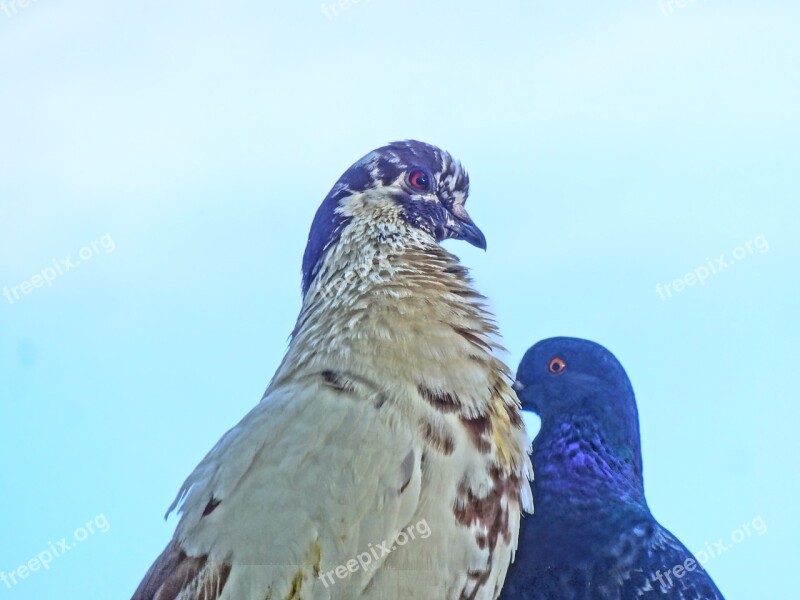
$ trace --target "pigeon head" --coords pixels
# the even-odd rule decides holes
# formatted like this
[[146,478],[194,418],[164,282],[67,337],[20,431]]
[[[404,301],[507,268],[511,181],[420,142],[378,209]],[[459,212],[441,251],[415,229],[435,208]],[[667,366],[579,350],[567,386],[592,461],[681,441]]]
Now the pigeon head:
[[622,365],[610,351],[595,342],[578,338],[556,337],[538,342],[526,352],[520,364],[514,386],[521,400],[523,408],[537,413],[541,419],[541,429],[537,438],[546,438],[568,428],[574,431],[590,430],[606,443],[613,454],[631,456],[641,465],[640,446],[638,416],[633,389]]
[[338,242],[343,231],[354,219],[398,218],[438,243],[446,239],[461,239],[481,249],[486,249],[486,238],[463,208],[469,192],[469,177],[458,161],[446,152],[436,147],[419,141],[408,140],[393,143],[372,151],[354,164],[340,177],[319,208],[313,221],[303,261],[303,294],[307,292],[328,249]]

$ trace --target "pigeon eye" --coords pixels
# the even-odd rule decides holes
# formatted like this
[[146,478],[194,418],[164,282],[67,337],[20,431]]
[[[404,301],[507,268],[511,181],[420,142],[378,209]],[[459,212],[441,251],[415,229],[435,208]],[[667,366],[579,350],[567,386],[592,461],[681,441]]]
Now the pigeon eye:
[[566,367],[566,363],[562,358],[556,357],[551,360],[549,364],[549,371],[554,374],[561,374]]
[[409,173],[408,180],[409,185],[414,189],[418,191],[429,191],[430,187],[430,178],[428,174],[421,170],[414,170]]

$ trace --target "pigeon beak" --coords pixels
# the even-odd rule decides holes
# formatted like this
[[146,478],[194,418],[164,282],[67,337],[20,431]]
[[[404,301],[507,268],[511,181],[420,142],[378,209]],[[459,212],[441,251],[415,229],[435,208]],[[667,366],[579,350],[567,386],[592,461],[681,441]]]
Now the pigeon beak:
[[515,380],[512,387],[517,394],[521,404],[522,409],[525,410],[530,411],[538,415],[539,413],[538,405],[535,400],[536,394],[534,393],[535,387],[528,390],[528,393],[523,396],[523,392],[528,388],[520,380]]
[[466,241],[472,245],[483,250],[486,250],[487,246],[486,238],[480,229],[475,224],[471,222],[461,224],[459,235],[459,239]]
[[475,224],[467,212],[461,204],[454,204],[450,211],[452,215],[455,219],[450,223],[451,237],[465,241],[478,248],[486,251],[487,245],[486,238],[482,232]]

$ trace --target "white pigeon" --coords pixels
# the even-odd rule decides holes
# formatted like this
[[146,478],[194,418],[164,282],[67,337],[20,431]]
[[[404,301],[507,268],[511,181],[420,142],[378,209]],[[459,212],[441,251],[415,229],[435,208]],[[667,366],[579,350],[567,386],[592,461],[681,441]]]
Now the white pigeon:
[[303,262],[303,303],[287,352],[260,403],[221,438],[186,480],[170,510],[179,509],[180,519],[171,542],[146,574],[132,600],[446,599],[497,599],[516,546],[521,512],[533,510],[528,481],[532,476],[525,432],[507,368],[495,355],[499,348],[495,326],[459,259],[438,245],[444,238],[462,239],[485,250],[485,238],[464,209],[469,187],[467,172],[447,152],[417,141],[403,141],[377,149],[354,164],[336,183],[315,215]]

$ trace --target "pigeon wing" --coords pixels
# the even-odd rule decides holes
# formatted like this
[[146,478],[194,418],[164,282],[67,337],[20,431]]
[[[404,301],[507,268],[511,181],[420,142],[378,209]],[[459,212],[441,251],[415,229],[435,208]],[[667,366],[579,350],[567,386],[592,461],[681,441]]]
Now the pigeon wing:
[[[242,421],[224,435],[187,479],[170,511],[179,506],[181,518],[172,541],[147,574],[132,600],[223,600],[229,598],[299,598],[358,597],[385,559],[377,548],[407,524],[418,505],[421,479],[421,449],[414,447],[413,436],[384,407],[384,399],[375,388],[324,373],[273,389]],[[370,565],[353,569],[358,555],[365,561],[368,553]]]
[[673,600],[724,600],[721,593],[700,563],[675,535],[654,521],[635,527],[634,531],[623,538],[618,560],[626,563],[624,548],[632,549],[630,559],[631,567],[621,573],[622,577],[621,588],[623,592],[622,599],[655,597]]

